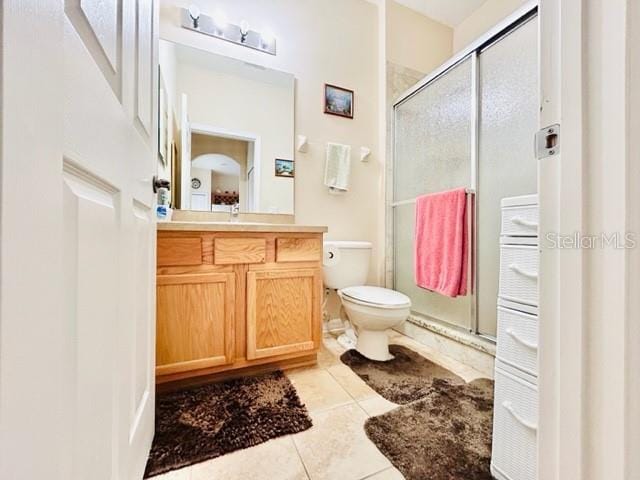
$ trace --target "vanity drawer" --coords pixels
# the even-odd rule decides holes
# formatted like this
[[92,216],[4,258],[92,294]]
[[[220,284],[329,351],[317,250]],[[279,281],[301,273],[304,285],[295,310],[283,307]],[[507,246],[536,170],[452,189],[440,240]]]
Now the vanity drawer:
[[499,306],[497,314],[497,346],[496,357],[500,360],[517,368],[533,376],[537,376],[538,369],[537,364],[538,340],[538,320],[536,316],[521,312],[509,309]]
[[538,411],[538,394],[536,386],[504,370],[498,364],[495,373],[495,393],[493,439],[491,467],[492,474],[497,478],[515,480],[537,480],[537,433]]
[[515,302],[521,303],[534,306],[538,306],[538,273],[539,255],[537,246],[523,245],[506,245],[502,244],[500,248],[500,272],[499,297]]
[[266,238],[216,238],[214,241],[214,264],[219,265],[245,264],[256,263],[264,263],[266,256]]
[[321,239],[315,238],[276,238],[276,262],[292,262],[315,261],[320,261],[322,257],[322,243]]
[[202,237],[163,238],[161,237],[157,239],[157,266],[196,266],[203,264],[203,258]]
[[534,237],[538,235],[539,210],[537,205],[524,205],[520,206],[502,208],[501,236],[525,236]]

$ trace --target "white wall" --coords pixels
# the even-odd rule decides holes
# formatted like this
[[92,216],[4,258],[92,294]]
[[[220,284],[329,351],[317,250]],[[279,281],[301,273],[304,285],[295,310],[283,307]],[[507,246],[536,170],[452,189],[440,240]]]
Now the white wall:
[[[377,240],[378,213],[384,194],[380,180],[384,161],[379,148],[379,42],[378,6],[365,0],[333,0],[311,1],[289,0],[245,0],[241,2],[230,0],[202,1],[198,2],[204,14],[221,9],[231,22],[238,23],[244,18],[257,30],[270,29],[277,38],[278,55],[272,56],[180,28],[178,6],[187,7],[191,1],[165,0],[161,5],[160,34],[163,38],[291,73],[296,76],[295,119],[295,133],[306,135],[310,142],[309,152],[302,154],[296,152],[295,205],[296,222],[301,223],[326,225],[330,228],[326,238],[337,239],[368,240],[375,242],[374,262],[381,258],[382,246]],[[354,150],[350,191],[343,196],[330,195],[323,184],[325,146],[328,141],[350,144]],[[323,114],[323,84],[327,82],[355,90],[355,116],[353,120]],[[360,146],[367,146],[372,152],[369,163],[358,162],[356,153]],[[370,282],[379,282],[379,275],[371,268]]]
[[220,189],[223,193],[228,190],[230,193],[234,191],[239,192],[240,184],[238,176],[220,174],[215,172],[211,172],[211,187],[213,191]]
[[488,0],[468,17],[455,27],[453,37],[453,52],[457,52],[473,41],[516,10],[525,4],[529,0]]
[[386,4],[386,61],[427,74],[447,60],[452,55],[453,37],[453,29],[391,0]]
[[201,181],[201,185],[199,189],[195,189],[191,188],[191,191],[197,193],[207,193],[211,199],[212,185],[212,181],[211,170],[196,168],[192,166],[191,171],[191,178],[197,178]]

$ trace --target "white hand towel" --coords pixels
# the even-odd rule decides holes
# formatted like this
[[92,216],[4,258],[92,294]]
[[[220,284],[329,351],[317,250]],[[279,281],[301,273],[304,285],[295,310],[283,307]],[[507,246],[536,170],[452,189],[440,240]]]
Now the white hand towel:
[[351,157],[351,145],[338,144],[329,142],[327,145],[324,184],[332,189],[347,191],[349,186],[350,167]]

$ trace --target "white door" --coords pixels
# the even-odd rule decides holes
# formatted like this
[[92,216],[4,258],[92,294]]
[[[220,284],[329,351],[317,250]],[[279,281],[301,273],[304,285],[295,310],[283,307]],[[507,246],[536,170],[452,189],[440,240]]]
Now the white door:
[[209,199],[209,195],[206,193],[201,193],[191,192],[191,202],[190,209],[198,211],[211,211],[211,204]]
[[191,190],[191,128],[188,115],[188,99],[186,94],[181,94],[181,126],[180,124],[181,131],[181,201],[180,208],[188,210],[191,209],[191,198],[190,194]]
[[[32,0],[5,0],[2,5],[2,132],[0,306],[0,479],[141,479],[153,434],[154,390],[154,283],[155,231],[151,180],[156,168],[156,123],[154,86],[157,79],[157,5],[151,0],[75,0],[39,2]],[[23,195],[27,188],[39,195]]]
[[[640,39],[640,2],[633,0],[615,2],[541,0],[541,128],[560,123],[559,152],[539,160],[540,227],[541,253],[540,259],[539,418],[539,478],[545,480],[628,480],[640,478],[640,377],[637,372],[640,359],[640,249],[620,237],[629,233],[637,242],[640,229],[640,60],[637,49]],[[570,242],[580,235],[579,246]]]

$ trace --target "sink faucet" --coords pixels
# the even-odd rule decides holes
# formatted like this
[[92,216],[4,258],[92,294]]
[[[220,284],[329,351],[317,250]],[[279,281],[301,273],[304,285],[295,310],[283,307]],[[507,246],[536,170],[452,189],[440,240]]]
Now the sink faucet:
[[230,217],[229,221],[232,222],[238,222],[239,212],[240,207],[239,203],[234,203],[236,204],[231,205],[230,212]]

